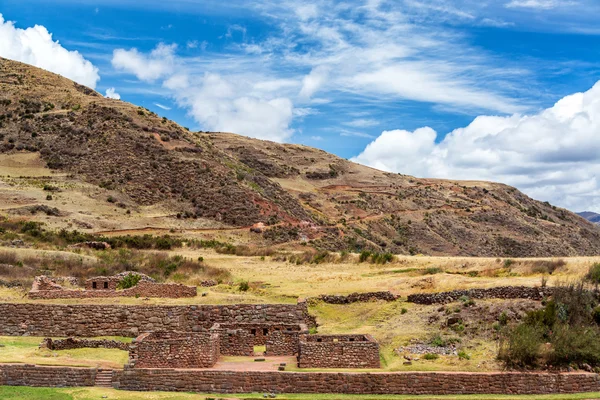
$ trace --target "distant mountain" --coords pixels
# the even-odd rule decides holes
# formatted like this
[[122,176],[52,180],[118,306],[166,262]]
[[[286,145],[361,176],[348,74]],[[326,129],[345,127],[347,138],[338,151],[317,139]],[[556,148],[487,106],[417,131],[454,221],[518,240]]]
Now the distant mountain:
[[600,214],[592,212],[587,211],[585,212],[576,213],[580,216],[586,219],[591,222],[598,224],[600,224]]

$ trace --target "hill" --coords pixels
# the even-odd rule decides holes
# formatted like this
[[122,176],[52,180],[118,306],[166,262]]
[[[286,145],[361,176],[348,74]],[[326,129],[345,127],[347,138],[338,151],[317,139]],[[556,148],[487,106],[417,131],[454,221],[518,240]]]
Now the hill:
[[600,214],[599,214],[592,212],[581,212],[576,214],[586,219],[591,222],[598,224],[600,224]]
[[[143,108],[104,97],[92,90],[57,75],[17,62],[0,58],[0,173],[3,177],[0,192],[0,206],[7,215],[43,221],[51,228],[75,228],[88,232],[118,231],[131,233],[169,231],[265,246],[284,245],[293,247],[308,244],[316,249],[388,251],[401,254],[455,255],[504,257],[593,255],[600,253],[600,228],[567,210],[531,199],[516,189],[502,184],[487,182],[420,179],[405,175],[388,173],[356,164],[314,148],[256,140],[228,133],[192,132]],[[248,229],[257,223],[265,223],[252,233]]]

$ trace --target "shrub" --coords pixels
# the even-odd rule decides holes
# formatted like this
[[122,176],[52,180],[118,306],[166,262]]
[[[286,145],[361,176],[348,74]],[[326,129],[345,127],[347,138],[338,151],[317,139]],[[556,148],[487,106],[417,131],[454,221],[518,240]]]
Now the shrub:
[[500,347],[498,359],[504,362],[506,366],[513,368],[516,367],[534,367],[538,364],[541,353],[541,348],[543,337],[543,329],[538,325],[521,324],[510,330],[500,339]]
[[403,308],[402,307],[401,312],[402,315],[407,313],[409,311],[405,308]]
[[499,314],[498,320],[501,326],[506,326],[508,322],[508,317],[507,313],[503,311],[500,315]]
[[597,286],[600,285],[600,263],[594,263],[590,268],[588,272],[585,277],[586,281],[587,281]]
[[239,287],[238,285],[239,290],[244,292],[248,291],[250,287],[248,281],[243,281],[239,283]]
[[458,352],[458,355],[459,359],[470,360],[471,356],[463,350],[462,350]]
[[131,288],[135,286],[140,282],[141,276],[136,274],[129,274],[125,276],[124,276],[122,280],[117,284],[117,289],[126,289]]
[[531,262],[531,269],[532,273],[539,273],[552,275],[555,271],[566,265],[566,263],[562,258],[557,260],[539,260]]
[[359,262],[361,262],[361,263],[366,261],[370,258],[372,253],[371,252],[367,250],[364,250],[360,253],[359,258]]
[[423,358],[426,360],[436,360],[440,357],[438,356],[440,355],[432,353],[428,353],[423,356]]
[[423,272],[424,275],[434,275],[440,273],[444,272],[443,271],[441,268],[437,267],[427,267]]

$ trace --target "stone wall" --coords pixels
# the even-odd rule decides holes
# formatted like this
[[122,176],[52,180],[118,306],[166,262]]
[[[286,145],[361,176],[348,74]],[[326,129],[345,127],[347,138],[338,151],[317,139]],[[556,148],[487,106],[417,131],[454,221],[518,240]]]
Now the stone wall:
[[[435,395],[481,394],[532,395],[600,392],[600,378],[599,374],[577,373],[534,373],[512,372],[484,373],[438,372],[378,373],[313,373],[291,372],[256,372],[200,370],[152,369],[127,368],[113,372],[113,386],[125,390],[148,391],[168,391],[218,393],[262,393],[266,392],[285,393],[327,393]],[[96,370],[84,368],[37,366],[18,364],[0,364],[0,385],[61,387],[66,386],[93,386]]]
[[217,362],[220,354],[219,345],[219,333],[214,330],[205,330],[201,332],[169,332],[163,331],[143,334],[136,338],[130,347],[129,362],[129,368],[210,368]]
[[96,374],[96,369],[90,368],[57,367],[43,366],[38,366],[26,364],[0,364],[0,386],[24,386],[47,387],[67,387],[94,386]]
[[298,355],[299,349],[299,338],[301,333],[303,334],[308,332],[290,331],[281,330],[272,332],[267,338],[266,343],[266,356],[293,356]]
[[72,338],[60,339],[44,338],[40,346],[42,348],[46,348],[52,350],[61,350],[85,348],[98,348],[117,349],[127,351],[130,349],[130,344],[116,340],[98,339],[78,339]]
[[0,303],[0,335],[9,336],[21,336],[84,337],[115,336],[136,337],[141,333],[162,330],[189,332],[210,328],[215,323],[227,324],[234,320],[237,324],[267,324],[271,323],[290,324],[305,324],[311,327],[315,326],[314,317],[310,316],[305,301],[297,304],[259,304],[165,306],[81,305],[37,304],[27,303]]
[[95,277],[85,280],[84,286],[86,290],[116,290],[119,283],[122,279],[114,276],[99,276]]
[[550,287],[543,287],[505,286],[507,287],[500,287],[480,289],[457,290],[453,291],[434,293],[421,293],[409,295],[407,301],[419,304],[443,304],[456,301],[462,297],[466,297],[476,299],[489,299],[493,298],[504,299],[522,299],[541,300],[544,298],[552,296],[554,292],[554,288]]
[[220,351],[222,355],[229,356],[254,356],[255,337],[246,329],[236,329],[230,328],[220,330]]
[[380,368],[379,345],[370,335],[302,335],[299,342],[298,367],[303,368]]
[[594,392],[600,391],[600,377],[596,374],[576,373],[570,374],[530,373],[421,373],[417,372],[405,373],[322,373],[276,372],[210,371],[197,370],[193,371],[132,369],[116,372],[114,385],[124,390],[149,391],[149,390],[215,393],[262,393],[266,392],[285,393],[327,393],[374,394],[447,395],[470,394],[540,394]]
[[[70,290],[62,288],[58,290],[57,289],[49,290],[33,290],[28,293],[29,299],[54,299],[77,298],[98,298],[121,297],[146,297],[173,298],[196,297],[198,288],[181,284],[164,284],[141,281],[134,287],[122,290],[116,290],[116,284],[113,280],[106,283],[110,288],[111,284],[115,288],[103,289]],[[96,283],[102,285],[101,280]]]
[[398,296],[388,291],[382,291],[378,292],[354,293],[347,295],[320,295],[317,299],[321,300],[326,303],[333,304],[348,304],[358,302],[366,302],[379,300],[391,302],[397,300]]

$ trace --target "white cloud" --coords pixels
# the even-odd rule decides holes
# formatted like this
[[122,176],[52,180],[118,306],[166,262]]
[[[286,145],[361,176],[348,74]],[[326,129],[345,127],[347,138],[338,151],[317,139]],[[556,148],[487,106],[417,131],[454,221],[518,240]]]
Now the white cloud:
[[175,65],[175,57],[174,53],[177,46],[175,44],[171,45],[161,43],[147,55],[140,52],[135,47],[129,50],[121,49],[114,50],[112,60],[113,68],[134,74],[138,79],[151,82],[168,75],[174,71]]
[[108,88],[106,91],[105,97],[113,99],[120,100],[121,97],[119,93],[116,92],[114,87],[110,87],[112,88]]
[[456,179],[475,179],[499,181],[516,186],[535,198],[548,201],[578,211],[586,209],[600,211],[600,81],[586,93],[577,93],[563,98],[552,107],[533,115],[491,116],[480,116],[465,128],[456,129],[438,143],[436,131],[426,127],[411,132],[400,130],[384,132],[364,149],[353,161],[388,171],[399,172],[420,176]]
[[345,125],[357,128],[363,128],[375,126],[379,125],[379,121],[372,119],[358,118],[360,119],[355,119],[344,123],[344,126]]
[[152,103],[156,106],[164,110],[171,110],[171,107],[166,106],[159,103]]
[[562,0],[512,0],[506,4],[506,8],[522,8],[543,9],[543,10],[556,8],[556,7],[570,3],[571,5],[572,2]]
[[287,140],[291,137],[293,132],[289,127],[294,115],[292,102],[289,98],[272,96],[259,91],[251,90],[256,83],[249,80],[229,79],[218,74],[208,73],[200,77],[180,76],[175,76],[165,82],[165,86],[173,91],[173,95],[179,104],[189,109],[189,114],[205,129],[212,131],[220,131],[238,133],[246,136],[282,142]]
[[329,74],[329,68],[325,66],[320,66],[313,69],[308,75],[304,77],[301,90],[300,91],[300,97],[308,99],[327,81]]
[[0,13],[0,56],[33,65],[61,75],[94,89],[100,78],[97,68],[77,51],[69,51],[62,47],[58,41],[54,41],[51,34],[44,26],[38,25],[24,29],[16,28],[13,22],[5,20]]

